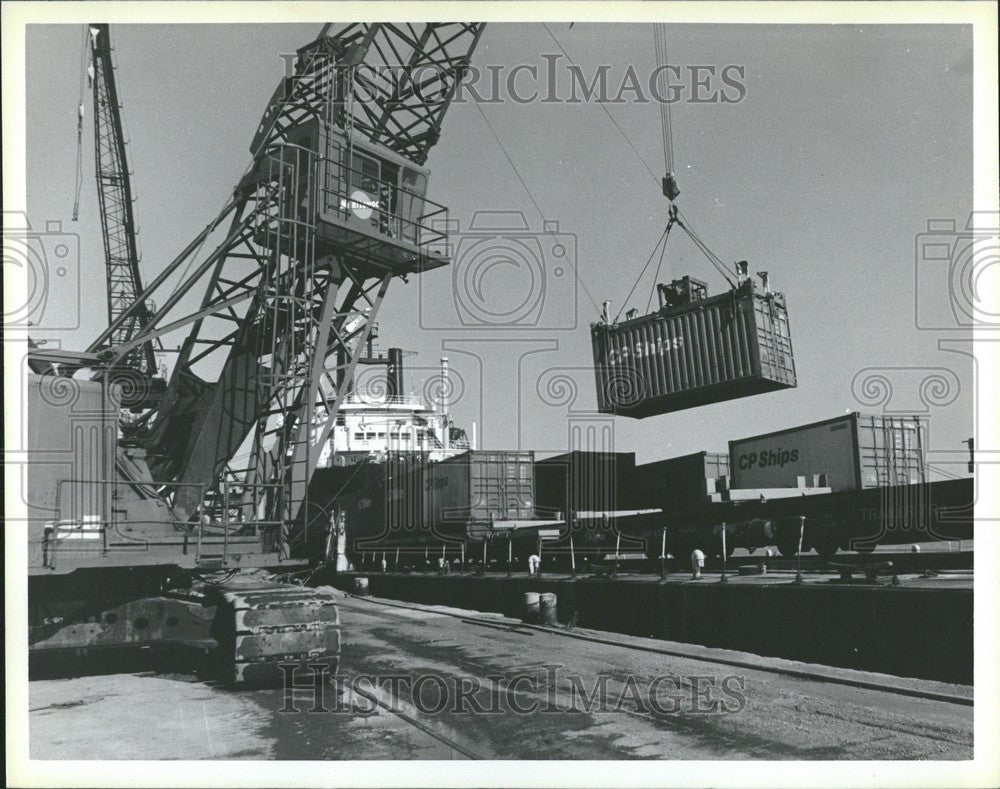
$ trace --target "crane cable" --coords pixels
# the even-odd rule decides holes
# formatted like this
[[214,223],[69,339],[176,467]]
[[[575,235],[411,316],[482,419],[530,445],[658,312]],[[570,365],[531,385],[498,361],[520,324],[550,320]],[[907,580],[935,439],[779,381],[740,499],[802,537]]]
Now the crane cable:
[[[500,138],[492,123],[477,102],[472,102],[473,106],[476,108],[492,135],[500,150],[523,189],[536,210],[544,225],[546,217],[539,204],[535,198]],[[582,289],[596,310],[600,309],[596,300],[582,278],[579,273],[579,261],[574,259],[568,259],[570,269],[573,273],[575,281]]]
[[713,253],[679,212],[674,203],[679,192],[674,179],[674,146],[672,132],[668,69],[666,24],[654,24],[654,42],[656,54],[657,84],[657,95],[660,105],[665,168],[664,193],[671,202],[671,223],[676,222],[688,235],[699,250],[704,254],[731,286],[736,287],[721,259]]
[[670,102],[669,97],[669,81],[665,24],[654,24],[654,42],[656,54],[657,84],[657,90],[660,107],[664,155],[665,171],[668,177],[672,175],[674,170],[673,145]]
[[732,287],[736,288],[736,284],[729,274],[724,263],[707,245],[690,226],[685,217],[677,210],[677,223],[688,235],[696,246],[707,258]]
[[83,178],[82,171],[82,146],[83,124],[85,112],[84,101],[85,82],[84,75],[88,73],[93,80],[93,67],[87,68],[86,62],[87,58],[88,42],[90,35],[89,26],[84,26],[84,33],[81,50],[81,61],[77,115],[77,143],[75,177],[75,187],[74,204],[72,216],[72,221],[78,221]]
[[625,306],[628,302],[656,254],[657,250],[660,249],[661,243],[665,251],[666,242],[671,228],[671,223],[668,223],[666,228],[658,239],[647,261],[640,272],[628,294],[623,301],[620,309],[615,317],[614,322],[617,322],[618,318],[624,310]]
[[662,180],[663,193],[670,201],[669,220],[663,233],[657,242],[650,256],[623,302],[615,318],[616,323],[661,245],[660,256],[648,296],[646,310],[649,311],[665,256],[667,240],[674,224],[684,225],[678,218],[678,211],[673,201],[679,193],[673,175],[674,164],[672,129],[669,100],[669,77],[667,69],[666,34],[664,24],[653,24],[657,89],[657,97],[660,107],[662,140],[664,155],[665,176]]
[[680,213],[675,203],[676,198],[679,194],[674,176],[674,149],[670,105],[668,64],[666,40],[666,25],[654,24],[654,45],[656,62],[657,96],[660,106],[665,172],[663,180],[663,192],[670,202],[669,219],[665,230],[625,299],[615,319],[617,321],[646,271],[661,244],[660,258],[647,301],[647,313],[650,307],[665,256],[667,239],[674,224],[679,225],[687,234],[695,245],[721,274],[731,287],[736,287],[721,259],[711,250]]
[[673,225],[677,222],[676,218],[676,214],[673,214],[667,226],[658,264],[653,279],[653,288],[651,288],[647,301],[646,310],[648,315],[652,302],[653,295],[656,289],[656,283],[658,282],[660,273],[665,256],[667,241],[667,237]]

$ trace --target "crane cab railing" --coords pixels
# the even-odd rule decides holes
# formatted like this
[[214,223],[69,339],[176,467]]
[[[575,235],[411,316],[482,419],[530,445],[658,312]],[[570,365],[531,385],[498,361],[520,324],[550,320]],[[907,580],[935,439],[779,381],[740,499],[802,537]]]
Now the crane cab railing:
[[447,265],[448,208],[425,197],[429,172],[382,146],[364,142],[348,142],[336,133],[324,134],[316,147],[316,124],[308,124],[289,133],[290,141],[270,146],[259,160],[252,177],[264,209],[254,235],[262,245],[305,258],[306,245],[314,245],[316,258],[329,254],[350,256],[396,274],[404,275]]
[[[271,555],[280,559],[289,555],[287,544],[289,519],[261,517],[260,512],[275,511],[274,501],[286,487],[283,483],[248,483],[224,479],[215,491],[203,483],[187,483],[143,481],[137,496],[127,493],[137,484],[125,479],[94,479],[68,478],[57,481],[53,518],[45,522],[40,534],[40,566],[51,571],[62,565],[79,563],[84,557],[102,556],[111,564],[130,563],[159,563],[165,555],[176,557],[179,564],[195,567],[209,565],[225,566],[248,554]],[[203,504],[196,514],[186,520],[175,517],[169,506],[170,496],[179,488],[197,488]]]

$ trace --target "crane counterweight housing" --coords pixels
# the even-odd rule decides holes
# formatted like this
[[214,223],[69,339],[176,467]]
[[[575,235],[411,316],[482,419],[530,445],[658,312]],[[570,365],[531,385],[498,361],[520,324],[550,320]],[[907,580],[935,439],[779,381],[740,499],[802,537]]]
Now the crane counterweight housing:
[[642,418],[718,402],[796,387],[796,375],[784,295],[757,287],[749,277],[727,292],[709,297],[704,283],[686,276],[666,286],[659,285],[660,309],[619,323],[594,323],[591,327],[599,412],[634,418]]

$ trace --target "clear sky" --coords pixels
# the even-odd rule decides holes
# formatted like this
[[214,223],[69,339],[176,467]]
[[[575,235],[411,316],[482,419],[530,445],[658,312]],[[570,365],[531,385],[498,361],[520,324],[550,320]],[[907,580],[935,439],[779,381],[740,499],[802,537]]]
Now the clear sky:
[[[915,240],[931,219],[956,219],[962,228],[972,204],[972,31],[962,26],[888,26],[668,25],[670,63],[745,67],[746,96],[738,103],[673,104],[673,131],[682,211],[711,248],[726,261],[745,258],[787,296],[799,382],[798,389],[638,421],[616,420],[614,445],[646,461],[704,449],[725,451],[728,440],[865,409],[852,392],[852,381],[863,368],[884,368],[895,390],[889,408],[929,413],[932,451],[957,451],[972,432],[972,369],[967,357],[937,349],[942,333],[918,329],[915,320]],[[621,132],[596,102],[456,104],[430,157],[430,198],[448,206],[464,231],[477,211],[523,211],[532,230],[541,230],[541,213],[575,238],[579,279],[597,303],[611,298],[616,313],[665,226],[667,204],[658,187],[663,163],[659,109],[627,98],[626,103],[605,105]],[[151,278],[219,211],[249,161],[248,145],[266,103],[284,69],[280,54],[293,52],[317,34],[316,25],[113,26],[117,75],[130,139],[128,151],[135,177],[144,277]],[[407,386],[418,392],[444,349],[465,391],[452,409],[457,423],[469,429],[475,420],[482,447],[565,450],[568,424],[596,423],[589,327],[598,314],[588,295],[565,280],[548,287],[537,327],[470,330],[456,324],[452,274],[444,269],[392,287],[379,319],[381,348],[398,345],[412,351]],[[107,323],[88,108],[80,222],[71,223],[83,30],[78,26],[29,26],[27,65],[28,213],[36,228],[55,218],[80,236],[82,267],[81,328],[59,336],[67,347],[83,348]],[[630,64],[643,76],[655,67],[651,26],[564,24],[549,25],[564,50],[590,77],[604,64],[616,90]],[[472,61],[481,69],[532,64],[545,71],[544,55],[561,54],[544,25],[490,24]],[[691,273],[719,290],[724,282],[681,235],[671,239],[661,280]],[[502,265],[484,274],[483,289],[496,304],[517,304],[527,270]],[[920,383],[936,368],[951,370],[951,403],[927,407],[919,395]],[[545,390],[558,367],[578,382],[578,395],[570,407]],[[652,276],[648,274],[630,303],[644,312]],[[482,116],[486,116],[531,193],[530,198]],[[562,94],[570,91],[565,57],[558,63]]]

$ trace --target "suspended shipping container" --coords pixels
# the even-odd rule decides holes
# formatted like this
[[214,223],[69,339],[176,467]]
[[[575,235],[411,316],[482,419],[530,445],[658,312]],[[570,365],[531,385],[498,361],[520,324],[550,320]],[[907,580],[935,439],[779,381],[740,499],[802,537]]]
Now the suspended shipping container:
[[924,426],[919,417],[874,415],[855,412],[833,419],[730,442],[731,487],[739,489],[796,487],[799,477],[817,477],[835,492],[920,483],[926,481]]
[[636,466],[634,478],[634,498],[637,506],[660,508],[666,510],[706,503],[709,495],[717,492],[717,485],[720,478],[729,476],[729,456],[725,453],[700,452],[662,460]]
[[784,294],[771,292],[748,278],[728,292],[708,298],[706,283],[687,277],[659,287],[660,310],[618,323],[591,324],[599,412],[641,418],[797,386]]

